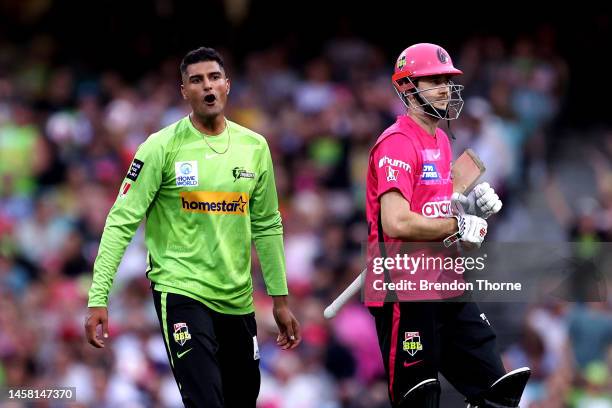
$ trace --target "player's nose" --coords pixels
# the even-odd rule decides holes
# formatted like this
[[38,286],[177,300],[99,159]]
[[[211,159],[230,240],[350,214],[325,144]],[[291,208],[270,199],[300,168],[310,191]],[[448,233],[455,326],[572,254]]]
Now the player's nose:
[[446,86],[442,86],[439,91],[439,96],[441,97],[448,98],[449,92],[449,87],[447,84]]
[[202,81],[203,90],[208,91],[212,89],[212,82],[206,78]]

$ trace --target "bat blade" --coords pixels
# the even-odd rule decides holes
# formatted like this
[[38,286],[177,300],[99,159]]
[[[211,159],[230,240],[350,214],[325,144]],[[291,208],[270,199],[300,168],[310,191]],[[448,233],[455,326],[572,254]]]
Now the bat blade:
[[476,153],[471,149],[466,149],[453,164],[451,171],[451,175],[453,182],[453,191],[463,194],[470,191],[474,187],[478,180],[486,170],[485,166]]

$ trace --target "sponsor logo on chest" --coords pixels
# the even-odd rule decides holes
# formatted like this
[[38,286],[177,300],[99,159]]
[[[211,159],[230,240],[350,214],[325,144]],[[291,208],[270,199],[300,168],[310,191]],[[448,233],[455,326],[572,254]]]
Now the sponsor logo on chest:
[[432,201],[425,203],[422,207],[422,215],[428,218],[433,218],[448,217],[452,216],[451,205],[451,200],[445,200],[443,201]]
[[175,168],[176,186],[190,187],[194,187],[199,185],[198,167],[198,161],[182,161],[180,162],[175,162]]
[[219,214],[230,214],[243,216],[247,214],[249,198],[249,194],[242,192],[221,192],[199,191],[193,192],[180,192],[180,203],[182,211],[194,213]]
[[424,163],[423,166],[421,178],[423,180],[438,180],[440,177],[435,163]]

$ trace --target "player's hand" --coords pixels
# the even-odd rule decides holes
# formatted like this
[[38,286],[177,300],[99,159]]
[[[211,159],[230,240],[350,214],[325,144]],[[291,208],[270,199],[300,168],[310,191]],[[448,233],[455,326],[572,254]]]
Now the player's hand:
[[108,338],[108,313],[106,307],[90,307],[85,322],[85,331],[88,342],[93,346],[97,348],[104,348],[104,341],[97,334],[97,328],[100,324],[102,327],[102,335],[104,338]]
[[491,215],[499,212],[503,205],[495,191],[488,183],[484,182],[479,184],[466,196],[460,193],[453,193],[451,200],[454,213],[460,213],[461,211],[459,207],[467,214],[474,215],[484,219],[488,218]]
[[277,337],[277,344],[281,349],[286,350],[295,349],[301,341],[301,335],[299,323],[290,310],[285,300],[284,302],[277,302],[277,297],[275,297],[275,303],[273,309],[273,315],[279,330],[279,334]]
[[458,223],[458,227],[457,236],[459,240],[470,244],[477,247],[480,247],[487,233],[487,222],[482,218],[473,215],[465,214],[460,214],[456,216]]

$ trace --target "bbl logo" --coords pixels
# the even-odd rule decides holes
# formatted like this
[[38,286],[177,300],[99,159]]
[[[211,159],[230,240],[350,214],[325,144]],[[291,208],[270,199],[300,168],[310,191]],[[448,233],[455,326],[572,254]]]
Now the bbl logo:
[[405,339],[403,342],[403,350],[407,352],[413,357],[417,352],[422,350],[423,346],[420,340],[419,332],[405,332]]
[[255,175],[254,173],[246,171],[243,167],[235,167],[232,169],[232,173],[234,178],[234,182],[236,181],[240,178],[247,178],[254,179]]
[[181,346],[183,346],[186,342],[186,341],[191,339],[191,336],[188,330],[188,327],[186,323],[175,323],[174,326],[174,338],[177,343]]

